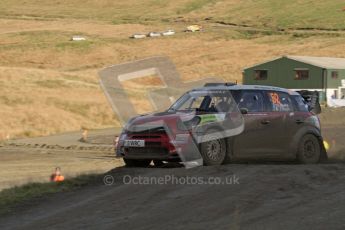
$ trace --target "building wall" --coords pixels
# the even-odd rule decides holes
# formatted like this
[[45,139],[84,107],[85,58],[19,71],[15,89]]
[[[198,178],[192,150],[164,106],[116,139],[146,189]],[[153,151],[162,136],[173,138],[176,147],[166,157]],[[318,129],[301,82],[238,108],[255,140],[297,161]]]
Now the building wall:
[[[330,88],[336,88],[342,85],[341,80],[345,80],[345,70],[329,69],[327,71],[327,87]],[[332,74],[333,71],[337,71],[338,73],[338,77],[333,79]]]
[[[243,84],[247,84],[268,85],[275,86],[292,89],[323,89],[323,69],[319,67],[314,66],[304,63],[289,59],[285,57],[283,57],[276,60],[245,69],[243,73]],[[309,69],[309,78],[305,80],[295,80],[295,68],[300,69]],[[268,70],[268,76],[267,80],[255,80],[255,70]]]
[[[334,96],[332,95],[336,96],[337,99],[341,99],[342,96],[345,95],[345,84],[343,87],[342,82],[343,81],[345,81],[345,70],[329,69],[327,71],[327,96],[328,98]],[[338,72],[338,77],[336,78],[335,79],[332,75],[333,70]]]

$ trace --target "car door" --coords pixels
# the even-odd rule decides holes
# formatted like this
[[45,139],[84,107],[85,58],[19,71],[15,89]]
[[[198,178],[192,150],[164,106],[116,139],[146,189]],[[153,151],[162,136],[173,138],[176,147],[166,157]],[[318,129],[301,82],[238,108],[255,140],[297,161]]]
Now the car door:
[[298,95],[290,95],[290,99],[293,105],[294,109],[294,111],[289,113],[289,115],[286,120],[286,134],[287,132],[286,142],[288,146],[288,152],[291,157],[295,157],[295,148],[299,141],[296,135],[301,131],[305,129],[308,125],[306,121],[310,114],[308,108],[308,106],[302,97]]
[[269,98],[268,91],[250,90],[243,90],[238,105],[239,109],[243,111],[246,109],[247,113],[243,115],[245,123],[245,127],[244,132],[237,136],[233,140],[233,153],[235,157],[242,158],[258,158],[276,155],[279,150],[279,141],[281,141],[281,135],[280,131],[282,127],[281,116],[277,114],[272,114],[272,104]]
[[290,134],[288,131],[288,127],[292,125],[291,120],[294,115],[294,107],[289,94],[284,92],[278,91],[266,91],[266,99],[267,97],[269,107],[268,112],[268,116],[267,118],[270,122],[270,132],[272,137],[272,141],[268,147],[272,150],[272,156],[283,157],[288,157],[287,154],[290,142]]

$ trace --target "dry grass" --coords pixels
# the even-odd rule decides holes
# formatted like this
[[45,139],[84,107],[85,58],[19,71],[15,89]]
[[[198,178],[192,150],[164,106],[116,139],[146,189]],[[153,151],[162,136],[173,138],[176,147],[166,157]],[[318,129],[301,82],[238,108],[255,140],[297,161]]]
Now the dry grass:
[[67,73],[49,70],[44,70],[13,67],[0,67],[0,77],[1,81],[0,102],[1,106],[0,115],[0,138],[4,138],[8,135],[15,137],[46,135],[71,130],[79,130],[82,126],[91,128],[114,125],[113,115],[109,108],[105,99],[102,94],[95,77],[93,81],[85,81],[83,77],[76,74]]
[[48,149],[13,148],[11,149],[2,149],[0,156],[0,172],[2,176],[0,180],[0,191],[4,189],[29,183],[42,182],[49,182],[50,175],[53,173],[56,167],[60,167],[65,178],[71,178],[81,174],[100,173],[104,173],[115,167],[122,166],[123,162],[119,159],[113,158],[113,152],[97,151],[80,151],[76,150],[72,151]]
[[151,90],[159,88],[163,86],[163,82],[161,80],[158,76],[148,76],[144,77],[132,80],[125,81],[121,84],[126,91],[129,99],[133,105],[135,109],[138,114],[142,114],[150,112],[154,109],[152,106],[147,94],[148,91]]
[[[0,140],[7,136],[18,137],[43,135],[80,129],[80,127],[97,128],[118,124],[98,84],[97,72],[105,66],[150,56],[165,55],[171,57],[185,80],[197,79],[206,76],[219,76],[228,81],[241,80],[243,68],[252,64],[281,55],[290,54],[345,57],[345,38],[340,36],[320,35],[267,35],[217,28],[204,24],[206,31],[201,33],[179,33],[171,37],[137,40],[131,40],[127,37],[136,32],[160,31],[171,27],[180,32],[188,23],[164,21],[165,16],[179,16],[179,9],[182,16],[193,18],[199,15],[199,19],[208,14],[225,15],[224,10],[238,7],[238,0],[222,2],[216,1],[202,1],[198,3],[182,0],[176,2],[148,0],[141,2],[131,0],[126,2],[102,1],[84,1],[83,7],[73,12],[68,7],[76,2],[62,1],[58,5],[44,1],[33,0],[20,2],[5,0],[0,7],[0,12],[5,12],[2,16],[7,18],[0,19]],[[112,24],[114,20],[123,20],[126,14],[135,15],[146,6],[154,10],[151,20],[161,19],[165,22],[156,21],[142,24]],[[143,90],[132,98],[139,113],[148,112],[150,108],[149,102],[142,98]],[[83,42],[70,42],[70,36],[80,33],[89,39]],[[118,15],[118,19],[112,17],[118,5],[127,10]],[[96,12],[95,4],[101,4],[105,11],[101,15]],[[23,18],[21,14],[31,9],[32,16]],[[132,87],[141,83],[129,82],[126,87]],[[143,22],[137,19],[134,23]],[[224,3],[228,7],[220,7]],[[38,8],[38,2],[42,7]]]

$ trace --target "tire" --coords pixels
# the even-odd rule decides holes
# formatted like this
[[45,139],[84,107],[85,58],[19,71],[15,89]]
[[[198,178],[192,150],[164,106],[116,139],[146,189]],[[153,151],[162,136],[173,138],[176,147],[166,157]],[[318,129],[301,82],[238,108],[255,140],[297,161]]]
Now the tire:
[[125,163],[126,167],[148,167],[150,165],[151,161],[152,160],[141,160],[129,159],[123,158],[123,159]]
[[317,163],[320,161],[321,153],[321,147],[319,141],[317,137],[311,134],[305,134],[307,135],[303,136],[299,144],[298,149],[297,158],[300,163],[307,164],[312,164]]
[[203,159],[204,165],[208,166],[217,165],[222,165],[226,157],[226,140],[215,130],[212,131],[209,131],[208,134],[212,137],[210,141],[202,142],[200,145],[200,151]]

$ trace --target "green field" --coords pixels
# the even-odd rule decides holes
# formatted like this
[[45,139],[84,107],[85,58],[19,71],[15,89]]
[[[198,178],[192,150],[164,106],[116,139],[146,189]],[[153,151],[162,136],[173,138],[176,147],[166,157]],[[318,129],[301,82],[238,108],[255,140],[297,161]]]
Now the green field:
[[0,14],[2,18],[24,18],[40,20],[50,20],[60,18],[98,20],[116,24],[129,23],[134,23],[149,24],[155,22],[171,22],[177,17],[181,17],[192,18],[201,20],[206,17],[231,23],[243,24],[264,27],[295,28],[345,29],[345,5],[344,1],[338,0],[292,0],[288,1],[282,0],[229,0],[225,1],[215,0],[178,0],[174,1],[164,0],[127,0],[129,1],[95,0],[76,1],[62,0],[47,1],[41,0],[3,0],[0,4]]
[[217,19],[219,19],[229,22],[259,26],[286,28],[298,28],[343,29],[345,28],[345,11],[342,10],[345,6],[344,2],[340,0],[292,0],[288,1],[280,0],[244,0],[230,8],[224,7],[223,9],[219,8]]

